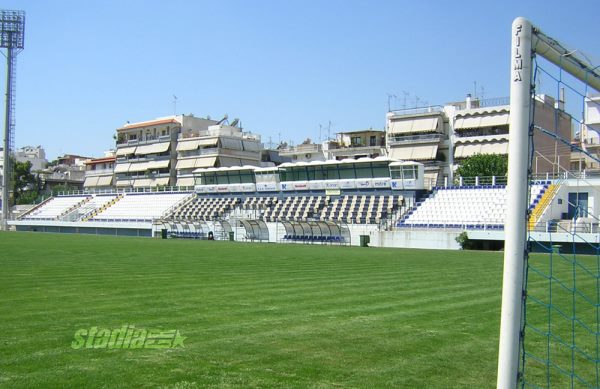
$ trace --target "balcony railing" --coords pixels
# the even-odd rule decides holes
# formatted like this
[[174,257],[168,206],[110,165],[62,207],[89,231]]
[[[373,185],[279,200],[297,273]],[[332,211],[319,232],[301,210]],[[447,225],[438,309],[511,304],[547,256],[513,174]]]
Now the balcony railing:
[[261,136],[257,134],[250,132],[232,132],[234,133],[226,132],[221,135],[218,131],[198,130],[191,130],[193,131],[183,132],[178,135],[178,139],[188,139],[200,137],[218,137],[222,136],[227,137],[242,138],[240,139],[254,140],[261,141]]
[[301,153],[309,153],[320,152],[322,151],[321,146],[322,145],[309,144],[307,145],[302,145],[290,147],[289,148],[280,150],[280,155],[296,154]]
[[[510,97],[498,97],[500,98],[481,99],[483,100],[475,99],[471,100],[471,109],[483,108],[490,107],[501,106],[510,104]],[[463,110],[467,109],[466,102],[462,102],[453,104],[457,110]]]
[[86,170],[85,173],[86,177],[91,176],[95,176],[112,174],[114,170],[114,168],[106,168],[106,169]]
[[149,136],[145,139],[125,140],[126,139],[117,140],[116,144],[125,146],[130,145],[134,146],[135,145],[142,145],[152,143],[169,141],[170,139],[170,135],[166,135],[162,136]]
[[392,114],[400,116],[417,115],[432,113],[442,112],[444,107],[438,106],[427,106],[425,107],[421,107],[409,108],[398,110],[392,110],[388,112]]
[[208,148],[201,148],[194,150],[187,150],[178,152],[179,159],[180,158],[188,158],[208,155],[213,154],[217,154],[219,150],[219,148],[215,147],[212,147]]
[[170,155],[164,155],[160,156],[155,154],[151,154],[151,156],[144,154],[145,155],[136,156],[133,158],[127,158],[123,156],[117,157],[116,162],[121,163],[127,162],[130,163],[134,163],[150,161],[157,161],[168,160],[171,158]]
[[388,145],[393,145],[415,143],[423,143],[438,142],[446,137],[442,134],[424,134],[420,135],[412,135],[397,137],[392,136],[388,136]]
[[371,146],[367,145],[351,145],[349,146],[341,147],[337,148],[333,148],[328,150],[330,152],[342,151],[353,152],[358,152],[362,151],[377,150],[383,149],[386,147],[383,145],[375,145]]

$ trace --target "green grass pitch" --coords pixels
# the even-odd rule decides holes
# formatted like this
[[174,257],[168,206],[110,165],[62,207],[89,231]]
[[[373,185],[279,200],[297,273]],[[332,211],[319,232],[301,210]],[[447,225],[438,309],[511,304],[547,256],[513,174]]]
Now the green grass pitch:
[[[501,288],[502,253],[264,244],[127,238],[33,233],[0,233],[0,387],[165,387],[169,388],[220,387],[453,387],[478,388],[495,386]],[[116,329],[126,324],[142,328],[177,330],[185,337],[184,346],[166,349],[119,349],[71,348],[76,330],[94,327]]]

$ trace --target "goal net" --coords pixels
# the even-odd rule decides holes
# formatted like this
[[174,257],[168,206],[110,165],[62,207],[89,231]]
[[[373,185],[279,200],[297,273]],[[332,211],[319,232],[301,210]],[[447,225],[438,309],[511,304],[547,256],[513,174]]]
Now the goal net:
[[[497,384],[499,388],[530,387],[600,387],[600,94],[600,64],[581,51],[571,49],[552,38],[523,18],[516,18],[512,30],[509,164],[507,193],[508,211],[505,228],[505,247],[501,321]],[[532,184],[544,186],[531,207],[528,202]]]

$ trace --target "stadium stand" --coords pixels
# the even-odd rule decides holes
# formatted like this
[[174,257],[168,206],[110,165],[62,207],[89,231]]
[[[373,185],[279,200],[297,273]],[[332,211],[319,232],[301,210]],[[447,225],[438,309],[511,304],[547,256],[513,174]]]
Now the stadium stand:
[[70,212],[91,199],[92,195],[83,195],[79,196],[71,196],[53,197],[37,206],[27,213],[21,216],[21,220],[58,220],[61,216]]
[[274,207],[270,208],[266,208],[263,218],[264,221],[273,222],[282,220],[291,221],[296,221],[305,220],[309,218],[313,218],[326,204],[326,200],[325,196],[294,196],[292,197],[286,197],[284,201],[275,203]]
[[90,215],[94,212],[100,209],[114,200],[118,198],[116,194],[109,194],[107,195],[93,195],[89,197],[87,201],[83,203],[79,206],[62,216],[60,220],[69,221],[77,221],[86,219]]
[[250,210],[256,219],[268,222],[293,221],[297,222],[311,220],[340,222],[347,224],[377,224],[391,217],[399,218],[410,205],[410,201],[401,195],[382,195],[304,196],[300,195],[283,197],[265,196],[235,197],[206,195],[193,193],[153,192],[149,193],[129,193],[76,196],[63,196],[55,197],[39,206],[20,220],[28,220],[103,221],[151,221],[158,218],[187,221],[210,221],[226,219],[231,216],[248,215]]
[[272,207],[278,200],[276,196],[270,197],[256,197],[252,196],[246,198],[242,204],[242,208],[248,210],[261,210]]
[[154,219],[159,218],[167,211],[192,194],[188,192],[154,192],[150,193],[124,193],[121,198],[108,207],[102,208],[89,219],[93,221],[146,221],[150,222]]
[[[469,186],[461,187],[435,188],[432,194],[423,201],[416,204],[414,208],[407,213],[398,224],[398,227],[411,228],[455,228],[478,229],[503,229],[506,215],[506,186]],[[534,209],[549,186],[549,182],[539,182],[532,186],[530,201],[530,209]]]
[[193,195],[192,198],[173,211],[173,213],[167,217],[171,219],[194,220],[213,220],[224,217],[227,212],[231,211],[234,207],[240,203],[240,199],[236,197],[217,197],[219,198]]
[[351,196],[345,195],[334,200],[329,208],[322,210],[320,220],[341,221],[352,224],[377,224],[391,216],[401,209],[404,204],[404,197],[391,195],[387,196],[381,195],[353,195]]

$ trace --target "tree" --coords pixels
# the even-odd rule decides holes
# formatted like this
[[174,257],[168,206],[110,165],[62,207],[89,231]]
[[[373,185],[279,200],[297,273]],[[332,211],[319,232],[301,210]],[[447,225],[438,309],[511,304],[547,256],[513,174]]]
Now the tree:
[[68,184],[69,183],[65,183],[63,184],[59,184],[52,187],[52,194],[54,195],[59,193],[62,192],[77,191],[79,188],[77,186]]
[[11,159],[12,169],[13,174],[12,178],[13,186],[13,196],[15,204],[26,204],[34,202],[39,194],[39,188],[38,181],[33,173],[31,173],[31,167],[32,165],[30,161],[21,162]]
[[456,169],[456,175],[462,177],[490,177],[494,176],[499,177],[504,177],[507,173],[508,163],[508,159],[506,155],[490,154],[476,154],[464,160],[462,164]]

